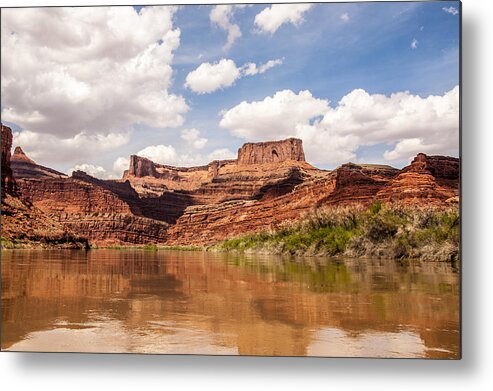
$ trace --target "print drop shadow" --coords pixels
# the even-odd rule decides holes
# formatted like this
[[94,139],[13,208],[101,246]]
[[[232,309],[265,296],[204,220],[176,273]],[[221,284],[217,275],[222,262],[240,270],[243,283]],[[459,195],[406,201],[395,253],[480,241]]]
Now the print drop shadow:
[[208,376],[214,373],[221,375],[228,374],[270,376],[287,376],[291,373],[315,375],[326,377],[357,374],[369,378],[380,378],[384,375],[387,381],[408,376],[418,375],[433,378],[440,375],[449,377],[471,375],[478,370],[479,330],[479,287],[477,283],[481,266],[481,260],[478,226],[473,223],[482,217],[479,186],[481,182],[480,157],[477,153],[482,142],[478,130],[478,107],[475,103],[475,91],[479,90],[478,49],[478,24],[469,16],[463,18],[462,29],[462,43],[463,51],[462,74],[467,88],[462,88],[462,170],[462,249],[461,260],[464,266],[462,270],[462,361],[406,359],[325,359],[316,358],[200,356],[108,354],[36,353],[3,353],[14,356],[13,361],[29,374],[44,373],[48,370],[61,371],[78,376],[82,368],[94,374],[108,375],[131,371],[136,375],[148,373],[171,374],[190,374]]

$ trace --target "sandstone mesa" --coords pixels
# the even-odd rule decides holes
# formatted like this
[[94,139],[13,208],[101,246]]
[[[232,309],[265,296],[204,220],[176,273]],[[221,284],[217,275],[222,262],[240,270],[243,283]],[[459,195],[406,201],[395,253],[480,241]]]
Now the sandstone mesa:
[[383,202],[445,205],[458,202],[459,190],[459,159],[453,157],[417,155],[410,165],[400,170],[384,165],[360,164],[347,163],[333,170],[318,169],[306,162],[301,140],[293,138],[277,141],[244,144],[238,151],[238,158],[233,160],[217,160],[203,166],[193,167],[179,167],[157,164],[148,159],[134,155],[130,157],[129,168],[120,180],[100,180],[78,170],[69,176],[33,162],[18,146],[11,156],[12,130],[2,124],[2,238],[13,240],[25,238],[80,248],[86,238],[90,244],[99,246],[157,244],[168,245],[209,245],[231,237],[268,228],[274,228],[286,221],[294,220],[314,208],[325,205],[369,204],[377,199]]

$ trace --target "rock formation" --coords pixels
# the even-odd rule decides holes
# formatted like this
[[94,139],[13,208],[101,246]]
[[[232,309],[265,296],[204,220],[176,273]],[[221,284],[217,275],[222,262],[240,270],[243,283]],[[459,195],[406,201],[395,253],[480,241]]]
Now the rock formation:
[[14,191],[15,185],[11,168],[11,158],[12,136],[12,132],[10,128],[5,126],[2,123],[1,128],[1,194],[3,199],[6,192],[12,194]]
[[58,223],[40,210],[22,196],[22,192],[18,191],[17,183],[12,174],[11,163],[12,130],[1,124],[2,138],[1,142],[2,182],[2,245],[10,245],[15,242],[17,246],[26,247],[35,246],[40,247],[83,248],[88,247],[88,242],[86,238],[73,233],[63,225]]
[[12,169],[15,173],[15,179],[32,178],[64,178],[68,176],[55,170],[39,165],[25,154],[21,147],[17,146],[15,149],[11,159],[11,165]]
[[277,163],[290,160],[304,162],[305,158],[301,139],[290,138],[282,141],[276,141],[256,143],[245,143],[238,151],[238,164],[254,164]]
[[345,164],[331,171],[317,169],[305,161],[301,140],[289,139],[282,141],[246,144],[238,150],[238,159],[213,161],[207,165],[195,167],[176,167],[158,164],[140,156],[131,156],[129,167],[121,180],[101,180],[77,171],[69,177],[35,163],[18,148],[14,154],[12,166],[19,190],[26,199],[67,230],[88,238],[92,244],[101,245],[155,243],[173,245],[198,245],[211,244],[226,238],[264,229],[277,227],[287,221],[296,219],[313,208],[322,205],[368,204],[378,199],[388,202],[429,202],[443,205],[458,197],[459,177],[459,160],[454,158],[419,154],[409,166],[401,170],[382,165]]
[[440,203],[444,201],[452,202],[456,201],[459,194],[459,158],[440,156],[430,156],[420,153],[414,159],[410,165],[402,169],[399,174],[377,193],[376,197],[381,200],[388,202],[415,202]]

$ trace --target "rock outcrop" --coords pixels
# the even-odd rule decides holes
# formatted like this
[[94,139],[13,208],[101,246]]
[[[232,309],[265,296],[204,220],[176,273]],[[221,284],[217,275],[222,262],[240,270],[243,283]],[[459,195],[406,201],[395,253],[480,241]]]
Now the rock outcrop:
[[12,132],[10,128],[5,126],[2,123],[1,128],[1,194],[3,198],[6,193],[12,194],[15,189],[15,183],[13,179],[13,175],[11,167],[11,159],[12,137]]
[[13,175],[11,164],[12,130],[1,124],[2,134],[1,152],[2,172],[2,245],[24,247],[38,246],[45,247],[72,248],[86,248],[88,245],[88,240],[84,237],[76,234],[44,213],[25,198],[23,196],[21,191],[18,191],[18,185]]
[[21,147],[17,146],[15,149],[11,159],[11,165],[14,175],[17,180],[25,178],[35,178],[39,179],[44,178],[66,178],[66,175],[50,168],[39,165],[25,154]]
[[362,166],[354,164],[346,164],[330,172],[323,172],[305,179],[296,185],[288,192],[272,197],[255,200],[246,200],[227,202],[216,205],[200,205],[187,208],[185,212],[169,230],[167,242],[174,245],[183,244],[194,245],[213,244],[225,238],[266,229],[276,229],[284,222],[297,219],[314,208],[323,205],[339,205],[359,203],[368,204],[374,200],[377,192],[384,187],[389,180],[398,174],[399,170],[386,166]]
[[314,208],[323,205],[368,204],[376,200],[387,202],[421,202],[443,204],[457,199],[459,183],[459,159],[419,154],[409,166],[401,170],[383,165],[359,164],[347,163],[331,171],[317,169],[305,161],[301,140],[289,139],[284,141],[246,144],[238,150],[238,159],[217,161],[199,167],[176,167],[158,164],[140,156],[131,156],[129,167],[121,180],[101,180],[79,171],[68,177],[35,163],[19,149],[14,153],[13,162],[14,176],[19,175],[18,188],[26,199],[67,230],[85,236],[95,245],[138,244],[155,243],[173,245],[198,245],[211,244],[230,237],[260,230],[277,227],[287,221],[295,219]]
[[430,156],[420,153],[414,159],[410,165],[402,169],[399,174],[388,183],[377,193],[376,198],[386,202],[394,202],[441,203],[445,201],[452,202],[458,201],[459,189],[460,163],[458,158],[439,156]]
[[238,164],[254,164],[277,163],[287,161],[289,160],[303,162],[305,161],[305,157],[302,145],[302,141],[299,139],[292,138],[280,141],[276,141],[255,143],[245,143],[238,151]]

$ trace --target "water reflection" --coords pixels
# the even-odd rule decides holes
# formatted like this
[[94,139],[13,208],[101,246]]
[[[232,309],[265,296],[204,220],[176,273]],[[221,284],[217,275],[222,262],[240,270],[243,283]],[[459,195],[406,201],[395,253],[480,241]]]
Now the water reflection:
[[459,353],[459,292],[457,271],[446,263],[415,263],[403,264],[380,260],[288,259],[272,256],[246,256],[197,252],[149,251],[130,250],[54,251],[4,250],[2,254],[2,349],[12,350],[223,354],[408,357],[458,358]]

